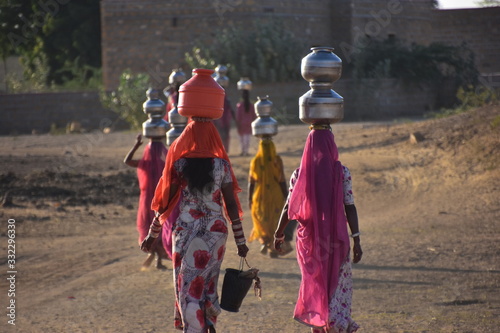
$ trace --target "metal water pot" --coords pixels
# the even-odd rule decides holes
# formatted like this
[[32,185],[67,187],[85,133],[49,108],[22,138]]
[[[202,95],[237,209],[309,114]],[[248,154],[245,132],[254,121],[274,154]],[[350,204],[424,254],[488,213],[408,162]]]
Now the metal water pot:
[[330,124],[340,122],[344,116],[344,101],[342,97],[332,89],[332,83],[340,78],[342,70],[342,62],[340,58],[333,53],[333,48],[329,47],[314,47],[310,53],[302,59],[301,66],[301,71],[303,78],[310,82],[310,90],[300,97],[299,102],[299,117],[302,122],[309,124]]
[[161,117],[156,115],[151,117],[142,124],[143,132],[143,136],[148,138],[165,137],[167,131],[170,127],[170,124]]
[[165,104],[160,98],[160,91],[156,89],[149,88],[146,93],[147,99],[143,104],[143,109],[144,113],[151,117],[152,116],[158,116],[163,117],[166,112],[165,108]]
[[174,106],[168,113],[168,121],[174,126],[179,125],[184,126],[187,124],[188,120],[188,118],[179,114],[177,106]]
[[169,121],[172,126],[172,128],[168,131],[166,135],[167,141],[167,145],[170,146],[182,133],[188,121],[188,118],[183,116],[178,113],[178,110],[176,106],[175,107],[171,109],[168,113],[168,117]]
[[177,69],[173,69],[169,77],[169,84],[179,83],[180,84],[184,83],[186,80],[186,76],[184,72],[183,72],[181,68]]
[[237,89],[240,90],[251,90],[252,88],[252,81],[247,77],[242,77],[237,83]]
[[227,88],[229,84],[229,79],[226,75],[228,70],[226,66],[222,65],[219,64],[215,69],[215,73],[213,75],[214,80],[222,87],[225,88]]
[[255,112],[258,117],[257,119],[253,121],[251,125],[252,129],[252,134],[257,137],[273,136],[278,133],[278,123],[275,119],[270,116],[271,115],[272,107],[273,103],[268,99],[268,96],[262,97],[264,98],[258,97],[258,101],[254,104]]
[[168,146],[172,145],[173,142],[182,134],[184,127],[174,126],[166,133],[166,141]]
[[344,118],[344,98],[331,89],[331,83],[321,83],[323,82],[315,83],[314,82],[309,85],[313,88],[299,98],[299,117],[302,122],[309,124],[331,124],[339,122]]
[[310,53],[301,60],[301,73],[304,79],[310,82],[334,82],[340,78],[342,73],[342,60],[333,52],[334,48],[330,47],[313,47]]

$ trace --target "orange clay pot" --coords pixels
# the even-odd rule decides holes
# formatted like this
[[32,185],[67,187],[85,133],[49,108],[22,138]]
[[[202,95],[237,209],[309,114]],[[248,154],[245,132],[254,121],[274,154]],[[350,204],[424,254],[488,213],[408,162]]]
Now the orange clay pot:
[[178,107],[179,114],[186,117],[202,117],[214,119],[220,118],[223,114],[224,100],[225,93],[223,88],[212,78],[213,70],[209,69],[193,69],[193,75],[190,79],[180,86],[179,90]]

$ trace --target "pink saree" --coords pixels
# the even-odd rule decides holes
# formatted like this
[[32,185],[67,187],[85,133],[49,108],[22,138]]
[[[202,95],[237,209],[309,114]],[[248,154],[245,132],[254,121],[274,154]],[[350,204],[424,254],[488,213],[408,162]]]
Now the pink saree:
[[[151,204],[157,184],[162,174],[165,162],[165,158],[167,153],[167,149],[163,143],[158,141],[152,141],[145,146],[142,158],[139,162],[137,169],[137,174],[140,190],[140,194],[137,217],[137,228],[139,235],[139,245],[147,235],[154,216],[154,212],[151,208]],[[172,250],[171,229],[164,228],[163,245],[169,257],[171,257]],[[164,252],[156,247],[163,246],[158,240],[154,245],[153,252],[157,251]]]
[[302,277],[298,298],[294,313],[295,319],[309,326],[319,328],[330,328],[329,311],[329,301],[334,296],[339,280],[339,274],[341,266],[349,254],[349,240],[343,200],[342,166],[338,159],[338,152],[332,132],[328,130],[312,130],[309,134],[306,142],[298,176],[290,197],[288,214],[290,219],[298,220],[299,224],[296,238],[297,258]]

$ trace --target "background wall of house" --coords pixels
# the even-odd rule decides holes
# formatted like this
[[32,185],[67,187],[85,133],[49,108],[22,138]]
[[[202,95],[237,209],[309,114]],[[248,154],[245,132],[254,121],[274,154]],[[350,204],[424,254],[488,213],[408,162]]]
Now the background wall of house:
[[[305,45],[330,45],[335,47],[337,53],[347,64],[350,60],[350,55],[360,37],[384,38],[391,36],[411,42],[426,44],[437,41],[457,45],[465,40],[476,54],[477,66],[481,72],[500,72],[500,64],[497,60],[500,51],[500,7],[458,10],[438,10],[433,8],[431,0],[281,0],[225,0],[209,2],[198,0],[173,1],[151,0],[146,2],[138,0],[103,0],[101,4],[103,68],[104,84],[107,90],[115,89],[120,75],[127,67],[136,72],[148,72],[160,88],[167,85],[168,76],[173,68],[184,65],[184,54],[192,49],[194,40],[198,38],[210,40],[218,29],[235,25],[249,26],[257,20],[282,19],[298,39],[305,41]],[[306,47],[304,55],[309,53]]]
[[120,128],[125,128],[124,122],[119,120],[117,114],[104,108],[100,102],[98,92],[67,92],[65,93],[36,93],[8,94],[0,95],[0,135],[5,135],[39,133],[46,133],[53,129],[65,130],[66,126],[73,121],[79,122],[83,130],[102,129],[106,127],[117,126]]
[[[434,10],[430,0],[310,0],[306,1],[296,0],[225,0],[209,2],[198,0],[173,1],[151,0],[146,2],[138,0],[101,0],[103,70],[104,87],[109,90],[114,89],[123,70],[129,68],[136,72],[149,73],[158,89],[165,87],[172,69],[183,65],[184,53],[192,48],[195,38],[212,39],[217,29],[237,24],[249,24],[257,20],[281,18],[296,36],[311,45],[333,45],[338,55],[347,63],[349,49],[362,34],[384,39],[389,36],[424,44],[439,42],[460,45],[464,40],[475,53],[478,68],[484,75],[481,81],[498,86],[500,81],[496,73],[500,72],[500,7],[458,10]],[[115,124],[124,125],[114,113],[102,107],[97,93],[53,93],[0,95],[0,135],[48,132],[52,126],[63,128],[72,121],[79,121],[84,129],[92,130]],[[441,105],[449,104],[454,98],[454,91],[446,85],[434,90],[403,86],[398,81],[389,79],[356,81],[345,75],[332,87],[345,98],[345,120],[376,119],[389,119],[399,117],[419,117]],[[274,104],[276,117],[284,123],[298,123],[298,98],[310,89],[306,81],[255,85],[251,95],[254,101],[259,96],[269,95]],[[234,108],[240,97],[233,81],[227,92]]]
[[467,46],[474,51],[476,64],[481,73],[500,73],[500,7],[493,8],[480,8],[472,10],[465,10],[461,9],[453,10],[437,10],[433,11],[434,18],[432,40],[436,42],[444,42],[456,45],[466,42]]
[[117,86],[119,76],[127,67],[136,72],[148,73],[162,89],[168,84],[168,77],[172,69],[184,65],[184,54],[192,49],[195,40],[199,38],[210,41],[218,29],[238,25],[251,27],[256,20],[283,19],[286,25],[298,38],[307,40],[313,44],[327,44],[332,38],[332,33],[330,17],[332,12],[331,1],[318,0],[298,1],[256,0],[212,1],[208,2],[200,0],[169,1],[155,0],[145,2],[141,0],[102,0],[101,6],[103,80],[106,89],[111,90]]

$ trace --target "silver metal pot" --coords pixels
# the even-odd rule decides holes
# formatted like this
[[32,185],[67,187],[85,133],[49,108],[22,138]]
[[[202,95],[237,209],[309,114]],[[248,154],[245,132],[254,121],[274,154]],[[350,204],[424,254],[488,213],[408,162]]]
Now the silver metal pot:
[[226,75],[228,70],[227,66],[220,64],[215,68],[215,73],[220,75],[222,76]]
[[301,73],[304,79],[310,82],[334,82],[341,77],[342,69],[342,60],[333,52],[334,48],[330,47],[313,47],[310,53],[301,60]]
[[184,126],[187,124],[188,120],[188,118],[179,114],[177,107],[178,106],[174,106],[168,113],[168,119],[170,123],[174,126],[175,126],[179,125]]
[[332,84],[328,83],[312,83],[310,84],[313,89],[307,92],[299,98],[299,117],[302,122],[309,124],[330,124],[340,122],[344,116],[344,98],[330,88]]
[[166,114],[165,103],[159,98],[160,94],[160,90],[149,88],[146,93],[147,99],[143,104],[143,112],[149,116],[157,116],[162,117]]
[[251,125],[252,127],[252,134],[257,137],[274,136],[278,133],[278,123],[274,118],[270,117],[260,117],[253,121]]
[[276,135],[278,132],[278,123],[275,119],[270,116],[271,115],[272,107],[273,103],[268,99],[270,97],[266,96],[264,98],[258,97],[258,101],[254,104],[255,112],[258,117],[257,119],[253,121],[251,125],[252,129],[252,134],[257,137],[267,137]]
[[272,107],[273,103],[269,100],[269,96],[266,95],[265,97],[257,97],[258,100],[254,105],[255,112],[258,117],[264,117],[269,116],[271,115]]
[[167,131],[170,127],[170,124],[161,117],[163,116],[154,116],[143,122],[142,126],[143,130],[143,136],[148,138],[163,137],[166,135]]
[[168,146],[172,145],[173,142],[182,134],[184,127],[174,126],[166,133],[166,141]]
[[167,145],[170,146],[182,133],[188,121],[188,118],[179,114],[176,106],[175,107],[171,109],[168,113],[168,117],[170,124],[171,122],[172,127],[166,134],[167,141]]
[[247,77],[243,77],[237,82],[237,86],[238,90],[251,90],[252,88],[252,81]]
[[186,76],[184,72],[183,72],[181,68],[173,69],[169,77],[169,84],[179,83],[181,84],[185,82],[186,80]]

